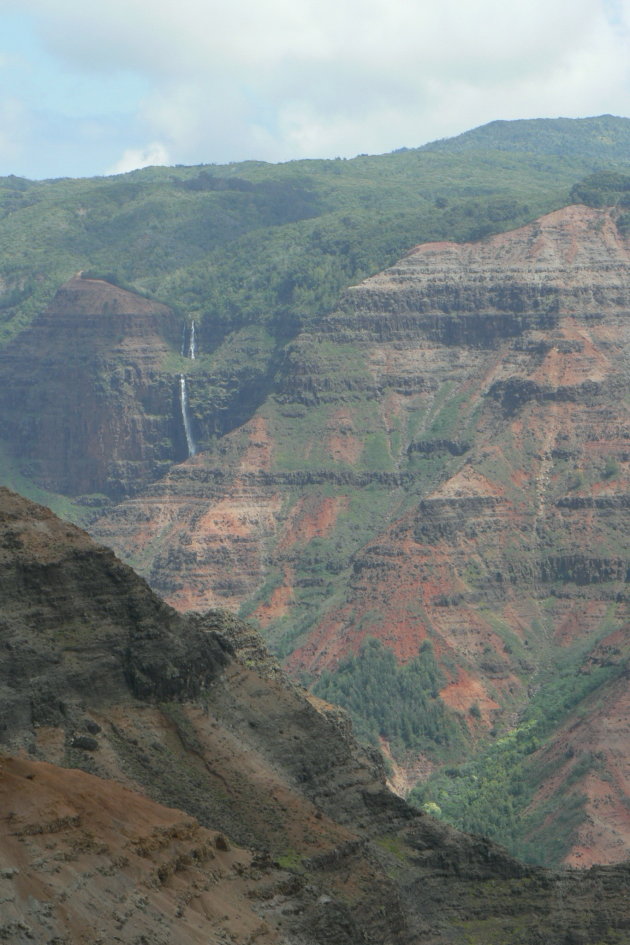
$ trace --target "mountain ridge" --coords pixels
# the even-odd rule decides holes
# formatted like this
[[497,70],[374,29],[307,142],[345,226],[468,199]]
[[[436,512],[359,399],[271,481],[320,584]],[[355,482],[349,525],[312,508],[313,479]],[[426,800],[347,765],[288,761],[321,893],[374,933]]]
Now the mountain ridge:
[[[50,512],[0,488],[0,546],[3,558],[3,600],[0,700],[26,698],[32,707],[1,729],[0,793],[8,816],[3,819],[0,870],[3,899],[2,935],[11,942],[99,941],[198,942],[268,943],[434,945],[538,945],[550,933],[564,943],[619,945],[627,928],[627,865],[564,875],[520,865],[486,840],[461,835],[417,812],[387,791],[376,761],[358,746],[337,716],[270,671],[265,658],[258,673],[254,632],[219,614],[184,618],[155,598],[144,582],[81,531],[54,518]],[[32,659],[32,648],[48,647],[53,658],[34,677],[19,670]],[[47,700],[44,716],[31,693],[54,694],[54,675],[67,669],[62,699]],[[138,690],[136,675],[124,671],[130,641],[142,666],[143,684]],[[100,677],[100,690],[75,670],[77,657],[87,662],[89,680]],[[244,631],[245,663],[233,654]],[[87,639],[76,647],[77,614]],[[187,647],[197,654],[188,670]]]
[[[601,153],[602,146],[619,127],[625,125],[624,118],[606,114],[585,118],[561,118],[506,120],[495,120],[451,138],[428,143],[422,149],[434,151],[457,151],[482,146],[505,150],[543,150],[547,153],[566,154],[576,150],[574,130],[576,125],[588,130],[588,136],[582,135],[579,146],[580,154],[587,153],[594,157]],[[623,160],[625,144],[620,143],[615,153],[617,160]]]

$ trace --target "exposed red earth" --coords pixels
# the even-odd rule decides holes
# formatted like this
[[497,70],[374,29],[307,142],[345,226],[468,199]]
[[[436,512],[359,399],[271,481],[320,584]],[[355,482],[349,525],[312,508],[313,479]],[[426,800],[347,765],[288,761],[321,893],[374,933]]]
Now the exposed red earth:
[[[181,321],[167,309],[99,280],[72,280],[32,326],[3,351],[0,367],[17,382],[3,385],[2,422],[23,445],[30,471],[40,483],[72,495],[96,492],[124,498],[95,521],[90,530],[136,568],[172,605],[182,611],[224,607],[255,618],[294,673],[320,674],[374,635],[406,662],[428,638],[443,668],[442,699],[460,714],[475,742],[514,723],[553,662],[572,647],[591,646],[628,620],[629,375],[630,248],[615,224],[615,212],[572,205],[511,232],[464,244],[440,242],[418,246],[391,268],[347,290],[336,311],[290,342],[273,392],[251,416],[198,455],[174,465],[173,441],[181,422],[174,397]],[[597,832],[580,845],[584,862],[610,856]],[[66,414],[73,417],[73,435],[64,441],[59,425]],[[606,753],[606,730],[600,726],[593,750]],[[72,385],[67,384],[69,355],[76,366]],[[31,375],[49,379],[30,391]]]

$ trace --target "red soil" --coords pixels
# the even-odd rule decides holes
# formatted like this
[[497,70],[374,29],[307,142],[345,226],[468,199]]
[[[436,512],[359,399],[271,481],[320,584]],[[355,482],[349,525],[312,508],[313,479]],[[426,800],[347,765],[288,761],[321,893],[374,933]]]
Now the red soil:
[[307,542],[316,537],[325,538],[331,532],[337,521],[339,514],[347,509],[349,504],[349,496],[324,497],[309,495],[298,500],[291,510],[286,524],[284,533],[278,545],[279,549],[283,551],[295,544]]

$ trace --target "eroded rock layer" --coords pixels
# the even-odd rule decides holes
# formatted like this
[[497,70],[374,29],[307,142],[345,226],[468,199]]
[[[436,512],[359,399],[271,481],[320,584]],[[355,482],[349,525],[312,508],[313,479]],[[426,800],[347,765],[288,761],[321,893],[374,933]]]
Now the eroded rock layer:
[[172,352],[181,333],[181,320],[168,308],[101,280],[76,277],[59,289],[51,305],[0,354],[0,414],[3,434],[31,478],[51,491],[72,495],[102,493],[117,498],[138,491],[186,453],[178,401],[177,375],[165,370],[165,359]]
[[[368,636],[380,638],[403,662],[413,657],[424,640],[431,639],[446,676],[440,696],[475,736],[515,720],[566,646],[590,645],[628,618],[629,400],[630,251],[612,212],[573,205],[521,229],[468,244],[428,244],[416,248],[392,268],[348,290],[336,312],[290,344],[274,392],[247,423],[96,524],[93,531],[127,558],[179,609],[229,605],[257,618],[296,672],[316,673],[333,668]],[[630,848],[630,821],[621,829]]]
[[56,520],[49,512],[0,489],[0,544],[3,609],[0,633],[1,760],[0,935],[12,943],[144,942],[152,945],[213,943],[300,945],[500,945],[532,945],[549,940],[586,945],[619,945],[630,928],[627,867],[598,868],[570,875],[521,866],[487,841],[460,834],[413,810],[387,791],[379,763],[353,741],[344,716],[290,684],[269,658],[255,632],[223,614],[182,617],[154,597],[144,582],[80,531]]

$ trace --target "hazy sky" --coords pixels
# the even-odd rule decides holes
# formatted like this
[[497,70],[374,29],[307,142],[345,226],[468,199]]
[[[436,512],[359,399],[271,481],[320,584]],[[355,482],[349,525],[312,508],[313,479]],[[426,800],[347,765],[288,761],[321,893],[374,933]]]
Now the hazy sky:
[[271,161],[384,152],[452,135],[497,118],[580,117],[605,113],[630,116],[630,0],[412,0],[168,0],[0,0],[0,173],[36,178],[114,173],[149,164],[221,163],[252,158]]

